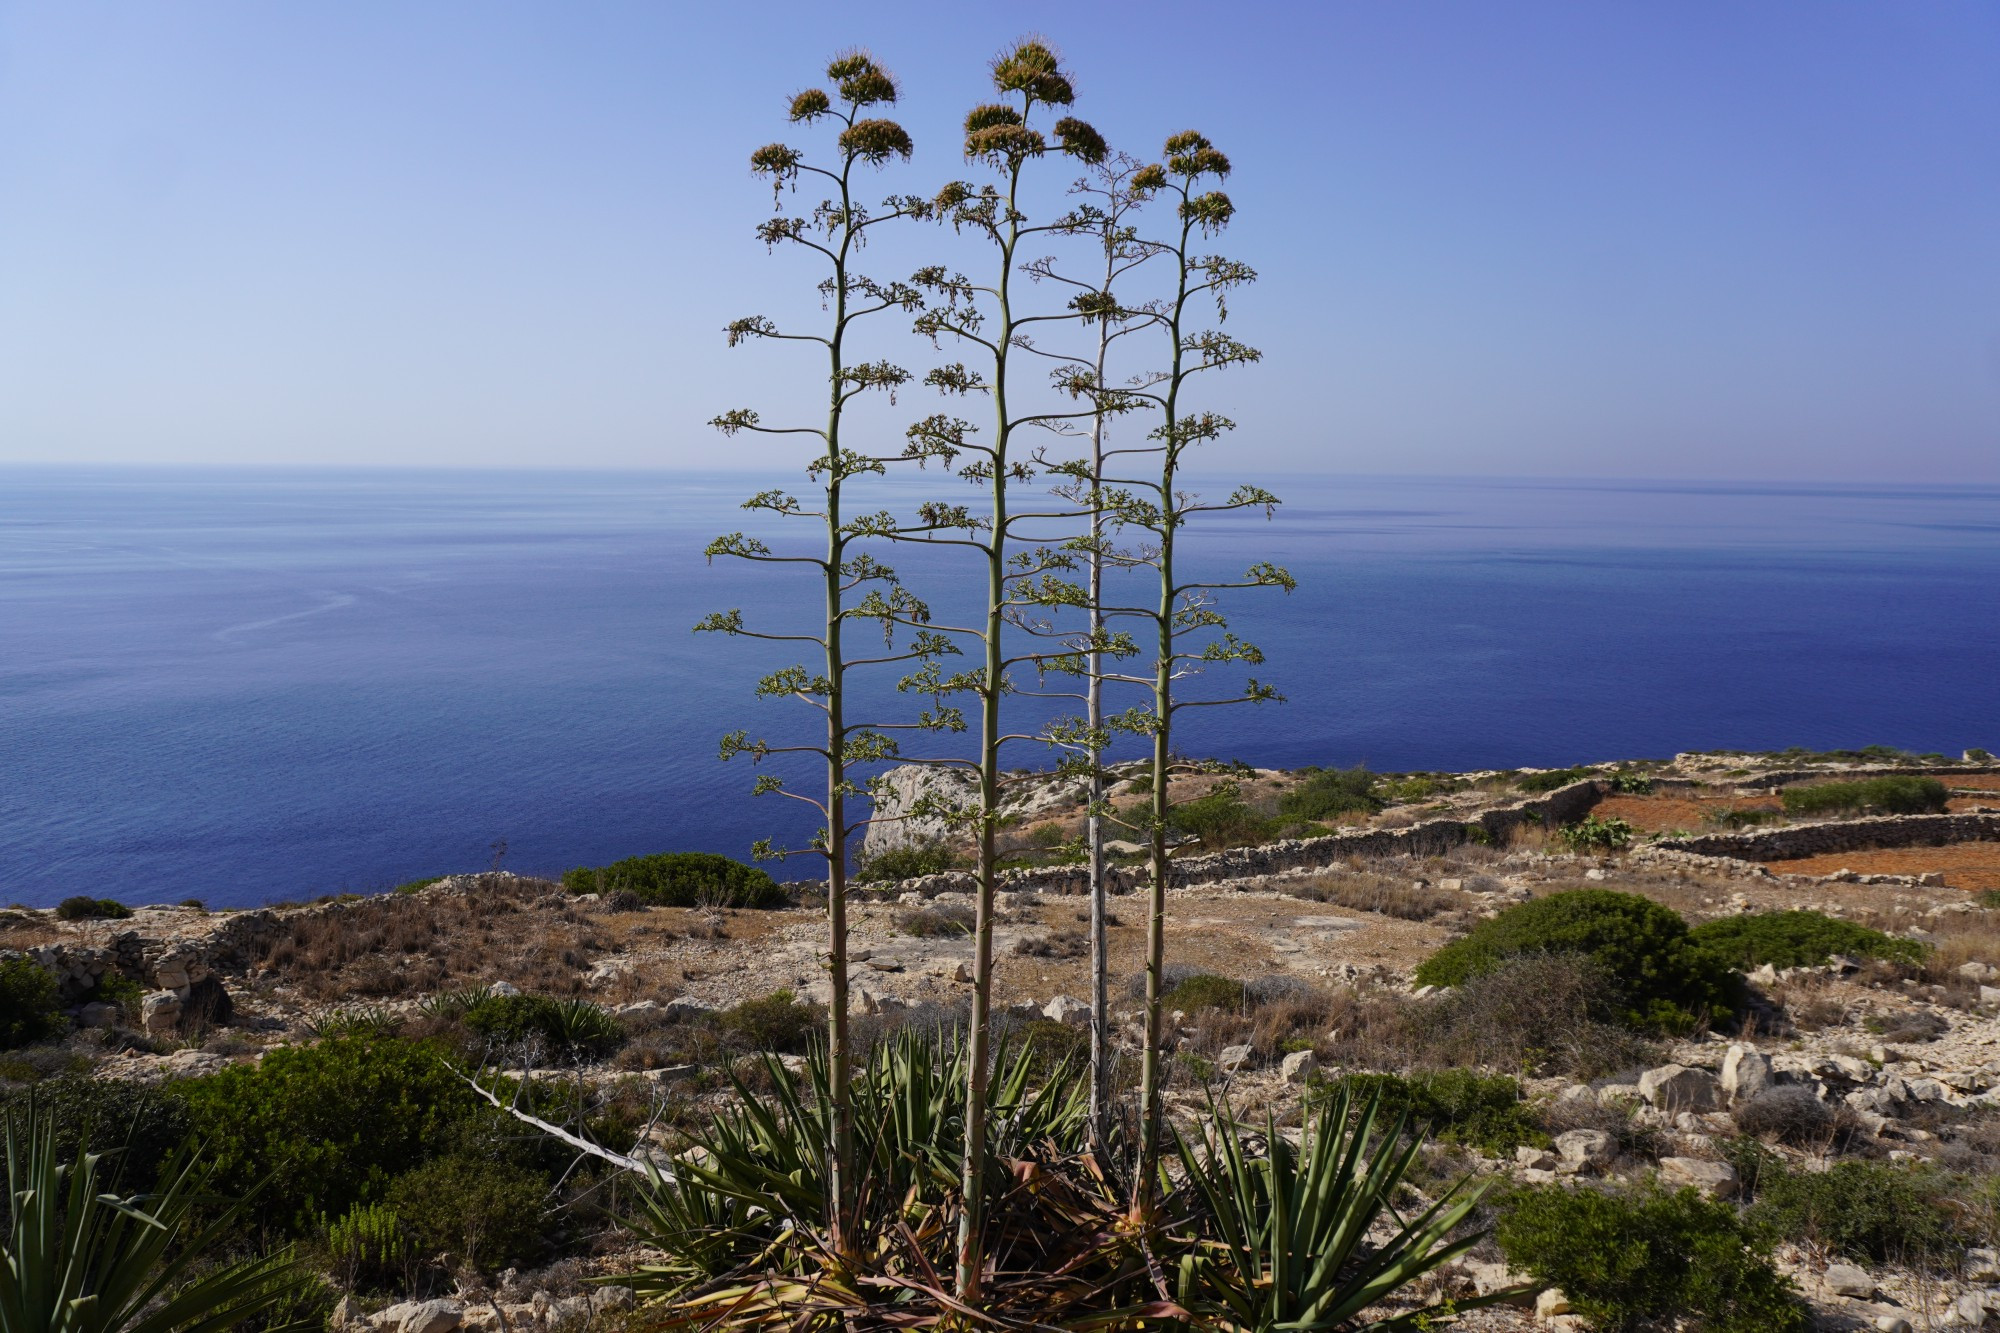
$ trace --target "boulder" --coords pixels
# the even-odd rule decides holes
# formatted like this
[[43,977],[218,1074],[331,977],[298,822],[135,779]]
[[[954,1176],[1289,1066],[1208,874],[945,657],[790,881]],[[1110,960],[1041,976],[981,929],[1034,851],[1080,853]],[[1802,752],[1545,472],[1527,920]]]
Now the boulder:
[[371,1321],[373,1327],[386,1333],[448,1333],[459,1326],[465,1309],[458,1301],[438,1299],[420,1302],[409,1301],[393,1304],[376,1314]]
[[181,997],[171,990],[162,990],[146,994],[141,1005],[141,1025],[148,1034],[163,1036],[171,1036],[177,1033],[182,1010]]
[[1908,1319],[1894,1313],[1887,1313],[1874,1316],[1871,1327],[1881,1333],[1914,1333],[1914,1328]]
[[488,988],[489,994],[496,996],[517,996],[522,993],[518,987],[509,982],[503,980],[492,983]]
[[1550,1288],[1541,1292],[1535,1301],[1535,1313],[1539,1318],[1548,1319],[1570,1313],[1573,1307],[1566,1295],[1558,1288]]
[[1089,1022],[1090,1006],[1083,1002],[1067,996],[1058,995],[1050,1000],[1042,1009],[1043,1016],[1056,1022],[1070,1024],[1081,1024]]
[[1290,1052],[1284,1056],[1280,1065],[1280,1071],[1283,1081],[1288,1084],[1305,1084],[1317,1070],[1316,1057],[1311,1050]]
[[1736,1170],[1726,1163],[1685,1157],[1667,1157],[1660,1160],[1660,1177],[1663,1182],[1675,1188],[1693,1186],[1705,1194],[1717,1197],[1731,1197],[1736,1193],[1740,1183]]
[[1254,1053],[1253,1047],[1247,1044],[1224,1046],[1218,1057],[1218,1065],[1224,1072],[1234,1072],[1248,1065],[1252,1060]]
[[1719,1083],[1722,1091],[1733,1102],[1744,1102],[1752,1099],[1772,1085],[1774,1076],[1770,1059],[1753,1048],[1742,1044],[1735,1044],[1730,1047],[1723,1061]]
[[1663,1110],[1701,1112],[1718,1109],[1721,1099],[1721,1087],[1715,1076],[1704,1070],[1694,1069],[1677,1064],[1670,1064],[1647,1071],[1640,1076],[1638,1087],[1640,1096],[1648,1103]]
[[1865,1270],[1853,1265],[1836,1263],[1829,1265],[1822,1278],[1826,1290],[1832,1294],[1853,1299],[1865,1300],[1873,1297],[1877,1288],[1875,1282]]
[[1617,1156],[1617,1141],[1608,1131],[1592,1129],[1579,1129],[1566,1132],[1555,1138],[1555,1149],[1564,1162],[1577,1167],[1600,1166],[1610,1163]]
[[611,1285],[598,1288],[589,1296],[594,1311],[600,1314],[610,1311],[621,1311],[633,1309],[636,1305],[636,1294],[633,1288],[623,1286]]
[[1516,1166],[1524,1170],[1543,1171],[1554,1171],[1558,1160],[1554,1154],[1545,1149],[1524,1145],[1516,1148]]
[[1967,1250],[1964,1261],[1963,1276],[1968,1281],[1978,1283],[1991,1283],[2000,1280],[2000,1253],[1993,1248],[1979,1247]]

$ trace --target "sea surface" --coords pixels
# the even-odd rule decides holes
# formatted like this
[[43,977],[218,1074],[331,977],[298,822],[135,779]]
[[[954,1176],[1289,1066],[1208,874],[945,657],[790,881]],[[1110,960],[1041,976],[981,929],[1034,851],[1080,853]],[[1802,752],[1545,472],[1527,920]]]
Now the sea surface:
[[[737,502],[770,478],[722,474],[68,469],[0,468],[0,900],[45,905],[72,894],[237,905],[384,888],[414,877],[494,866],[541,874],[655,850],[703,848],[742,856],[756,837],[806,838],[817,821],[781,797],[750,798],[748,762],[719,763],[716,737],[739,726],[779,739],[806,739],[804,706],[753,697],[756,677],[790,659],[776,646],[689,632],[706,611],[732,608],[777,633],[809,630],[815,603],[805,574],[703,557],[710,535],[744,527],[784,546],[784,530],[747,521]],[[1181,734],[1185,751],[1264,764],[1370,765],[1379,770],[1544,766],[1700,749],[1894,745],[1921,752],[2000,747],[2000,489],[1314,477],[1262,479],[1287,500],[1275,515],[1224,515],[1190,532],[1193,565],[1220,578],[1258,559],[1288,565],[1300,588],[1226,594],[1235,631],[1260,645],[1285,703],[1195,712]],[[935,550],[885,554],[946,620],[973,586],[962,560]],[[862,704],[892,721],[909,710],[879,671]],[[884,482],[868,507],[907,504],[924,486]],[[1024,744],[1017,761],[1035,767],[1053,756]]]

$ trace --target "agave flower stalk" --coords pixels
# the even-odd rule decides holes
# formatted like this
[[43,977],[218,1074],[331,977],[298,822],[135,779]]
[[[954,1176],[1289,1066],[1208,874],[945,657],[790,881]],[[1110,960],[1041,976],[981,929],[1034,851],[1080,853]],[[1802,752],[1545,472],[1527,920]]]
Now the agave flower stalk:
[[[864,50],[834,58],[825,71],[833,92],[813,87],[792,97],[788,116],[797,125],[831,122],[837,129],[832,167],[816,165],[798,148],[775,142],[752,154],[752,171],[771,180],[780,206],[786,189],[810,178],[835,192],[805,216],[776,215],[757,229],[767,247],[790,246],[813,253],[828,272],[818,288],[830,310],[824,331],[788,332],[761,315],[738,319],[725,329],[731,346],[753,339],[816,345],[827,359],[828,407],[823,427],[769,427],[749,408],[726,412],[711,423],[723,432],[808,437],[815,451],[805,470],[821,494],[815,509],[780,489],[757,494],[743,508],[819,522],[825,544],[820,555],[780,554],[758,538],[738,531],[712,541],[707,554],[809,569],[821,584],[822,620],[818,633],[775,633],[749,627],[738,610],[712,614],[695,629],[810,646],[821,661],[782,668],[758,683],[759,696],[800,699],[823,715],[823,737],[815,744],[781,745],[738,731],[723,738],[722,757],[800,754],[817,757],[824,768],[824,796],[789,791],[781,777],[761,775],[752,790],[802,800],[824,820],[808,848],[756,847],[760,857],[804,851],[824,859],[828,934],[830,1100],[828,1184],[835,1253],[847,1253],[853,1170],[853,1126],[847,1089],[850,1078],[847,865],[851,837],[867,821],[854,819],[850,802],[864,791],[856,772],[896,756],[895,731],[920,725],[855,721],[848,714],[848,675],[857,667],[922,659],[935,647],[935,637],[922,634],[897,651],[883,609],[900,611],[906,623],[921,623],[928,614],[902,587],[894,572],[861,547],[878,533],[878,521],[847,514],[848,482],[884,470],[887,458],[849,447],[843,432],[851,401],[871,390],[892,394],[912,377],[902,366],[856,358],[852,343],[857,323],[888,311],[914,312],[923,308],[922,294],[905,282],[877,282],[854,269],[855,253],[873,227],[924,212],[924,200],[895,197],[873,212],[855,200],[856,172],[910,157],[913,143],[901,124],[873,113],[898,98],[893,76]],[[853,657],[845,634],[850,620],[876,620],[888,646],[875,657]]]

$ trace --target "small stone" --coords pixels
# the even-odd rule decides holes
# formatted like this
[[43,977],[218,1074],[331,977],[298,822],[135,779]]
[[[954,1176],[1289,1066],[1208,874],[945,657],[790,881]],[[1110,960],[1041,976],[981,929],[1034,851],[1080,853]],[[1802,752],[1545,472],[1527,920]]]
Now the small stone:
[[1876,1283],[1862,1268],[1848,1264],[1831,1264],[1822,1276],[1825,1288],[1834,1295],[1863,1300],[1871,1298],[1876,1292]]
[[1516,1165],[1523,1170],[1552,1171],[1558,1159],[1549,1150],[1524,1145],[1516,1148]]
[[488,988],[489,995],[497,996],[517,996],[522,993],[518,987],[509,982],[503,980],[492,983]]
[[148,1033],[156,1035],[171,1035],[177,1031],[182,1008],[181,998],[170,989],[149,993],[142,1001],[141,1010],[142,1025]]
[[1988,1283],[2000,1281],[2000,1253],[1993,1248],[1980,1247],[1969,1249],[1966,1253],[1964,1263],[1964,1276],[1966,1280],[1978,1283]]
[[1248,1044],[1225,1046],[1218,1056],[1218,1066],[1226,1072],[1233,1072],[1250,1063],[1255,1051]]
[[1972,961],[1960,965],[1955,972],[1960,978],[1972,982],[1990,982],[2000,977],[2000,969],[1996,969],[1993,965],[1979,961]]
[[397,1324],[397,1333],[450,1333],[462,1320],[463,1308],[458,1302],[443,1299],[413,1303]]
[[1886,1314],[1876,1316],[1872,1321],[1872,1327],[1882,1333],[1915,1333],[1912,1324],[1906,1319],[1897,1315]]
[[1660,1176],[1663,1181],[1675,1187],[1693,1186],[1703,1193],[1716,1197],[1731,1197],[1738,1191],[1739,1179],[1736,1170],[1726,1163],[1683,1157],[1668,1157],[1660,1160]]
[[1570,1313],[1573,1307],[1565,1294],[1558,1288],[1549,1288],[1540,1293],[1535,1302],[1535,1312],[1538,1317],[1548,1319]]
[[1736,1044],[1730,1047],[1724,1058],[1719,1082],[1723,1092],[1734,1102],[1744,1102],[1752,1099],[1769,1087],[1773,1081],[1771,1060],[1748,1045]]
[[590,1300],[594,1311],[601,1313],[608,1311],[620,1311],[632,1309],[636,1304],[636,1294],[633,1288],[617,1285],[610,1285],[596,1289],[591,1295]]
[[1284,1056],[1280,1065],[1281,1079],[1288,1084],[1305,1084],[1317,1070],[1316,1056],[1312,1050],[1303,1050],[1289,1053]]

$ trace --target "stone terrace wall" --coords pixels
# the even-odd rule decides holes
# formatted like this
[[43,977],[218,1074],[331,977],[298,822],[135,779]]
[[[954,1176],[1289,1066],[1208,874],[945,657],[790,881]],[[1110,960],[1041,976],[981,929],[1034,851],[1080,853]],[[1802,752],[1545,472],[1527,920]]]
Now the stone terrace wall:
[[2000,774],[2000,765],[1956,765],[1947,767],[1893,766],[1844,769],[1805,769],[1752,773],[1736,780],[1738,785],[1745,787],[1780,787],[1795,783],[1839,783],[1897,776],[1934,777],[1950,786],[1950,779],[1959,776]]
[[1662,839],[1652,845],[1655,849],[1754,861],[1784,860],[1862,850],[1942,845],[1968,841],[2000,841],[2000,814],[1941,814],[1931,815],[1882,816],[1737,833]]
[[[1528,822],[1554,828],[1580,818],[1601,800],[1606,784],[1584,779],[1537,798],[1483,812],[1472,820],[1438,819],[1399,829],[1371,829],[1289,840],[1176,860],[1173,881],[1177,885],[1216,883],[1297,871],[1324,869],[1354,856],[1437,855],[1475,841],[1504,844],[1515,830]],[[1053,866],[1006,871],[1002,887],[1008,891],[1079,895],[1087,891],[1087,869],[1081,866]],[[971,872],[955,871],[903,881],[901,888],[926,894],[976,891],[977,879]],[[1146,884],[1150,873],[1145,866],[1107,867],[1107,886],[1112,893],[1128,893]]]

